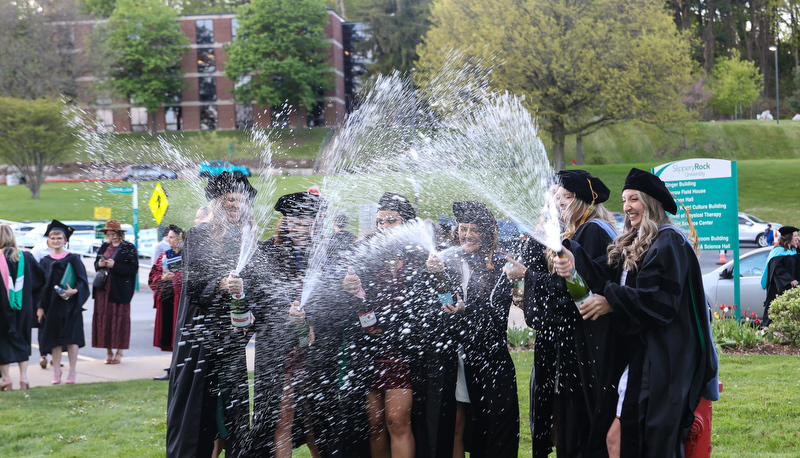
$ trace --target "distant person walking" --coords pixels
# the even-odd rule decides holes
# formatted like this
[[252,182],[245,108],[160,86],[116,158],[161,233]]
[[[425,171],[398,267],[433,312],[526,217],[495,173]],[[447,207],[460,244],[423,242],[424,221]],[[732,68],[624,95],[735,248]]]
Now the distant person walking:
[[[95,281],[93,286],[94,308],[92,328],[92,346],[96,348],[107,348],[106,364],[120,364],[124,349],[129,349],[130,335],[130,304],[135,288],[136,275],[138,271],[138,254],[134,245],[124,240],[125,231],[121,229],[120,221],[110,219],[100,231],[105,233],[107,239],[100,247],[95,263],[95,268],[99,276],[104,268],[107,276],[104,282]],[[116,354],[112,351],[116,348]]]
[[771,224],[768,224],[768,226],[765,232],[765,235],[767,246],[771,246],[775,243],[774,231],[772,228]]
[[0,293],[0,372],[2,376],[0,383],[0,391],[9,391],[13,388],[9,370],[10,364],[17,363],[20,371],[19,386],[22,391],[30,388],[27,377],[28,360],[31,354],[31,330],[36,305],[40,300],[45,278],[43,270],[30,253],[19,250],[11,227],[4,224],[0,226],[0,274],[2,286]]

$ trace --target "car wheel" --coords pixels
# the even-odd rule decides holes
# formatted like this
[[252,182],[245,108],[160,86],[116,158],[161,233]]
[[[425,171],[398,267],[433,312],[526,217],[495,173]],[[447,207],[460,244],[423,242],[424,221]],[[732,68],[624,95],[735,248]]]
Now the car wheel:
[[760,234],[756,239],[755,241],[758,246],[761,247],[766,247],[767,245],[767,243],[766,238],[764,234]]

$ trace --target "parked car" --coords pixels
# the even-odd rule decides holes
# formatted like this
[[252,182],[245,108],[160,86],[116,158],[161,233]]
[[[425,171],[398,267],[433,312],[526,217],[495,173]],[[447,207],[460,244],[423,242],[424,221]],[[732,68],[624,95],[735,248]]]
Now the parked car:
[[625,216],[623,213],[617,212],[611,212],[616,222],[615,225],[615,229],[618,233],[622,233],[624,231],[625,225]]
[[23,237],[31,230],[40,225],[42,223],[27,223],[21,222],[19,223],[13,223],[9,224],[14,234],[16,240],[19,241]]
[[138,164],[134,165],[131,165],[122,170],[121,174],[123,181],[145,181],[171,179],[177,179],[178,175],[175,171],[159,167],[153,164]]
[[217,160],[213,161],[201,161],[199,175],[201,177],[211,177],[216,176],[226,171],[232,173],[239,170],[245,177],[250,177],[251,173],[249,168],[245,166],[237,166],[228,161],[222,160]]
[[[765,268],[767,258],[772,247],[766,247],[753,250],[740,256],[740,305],[740,314],[755,312],[760,319],[763,314],[766,291],[761,288],[761,278]],[[704,289],[712,310],[717,310],[720,305],[734,305],[733,259],[725,264],[703,276]]]
[[773,229],[776,230],[783,226],[777,223],[769,222],[769,223],[747,213],[739,212],[738,215],[738,220],[739,240],[740,242],[754,243],[761,247],[766,247],[767,245],[765,233],[768,224],[771,224]]

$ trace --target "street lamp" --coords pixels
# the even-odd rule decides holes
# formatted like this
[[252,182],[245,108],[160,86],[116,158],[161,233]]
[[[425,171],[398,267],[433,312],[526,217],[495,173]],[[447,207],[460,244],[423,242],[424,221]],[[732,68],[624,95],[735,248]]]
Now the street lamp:
[[777,46],[769,46],[769,50],[775,53],[775,61],[776,95],[776,121],[779,126],[779,118],[780,114],[779,107],[780,107],[779,102],[779,92],[778,69],[778,59],[777,50],[778,50]]

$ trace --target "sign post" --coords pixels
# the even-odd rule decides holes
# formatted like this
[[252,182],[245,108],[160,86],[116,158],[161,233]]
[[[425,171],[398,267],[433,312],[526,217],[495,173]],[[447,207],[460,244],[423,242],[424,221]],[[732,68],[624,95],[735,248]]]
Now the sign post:
[[[739,250],[738,227],[738,184],[736,162],[716,159],[705,159],[699,158],[672,162],[654,167],[652,173],[661,178],[672,193],[690,212],[691,218],[699,239],[700,249],[710,251],[733,250],[734,302],[740,306]],[[684,230],[688,230],[688,223],[685,212],[680,209],[674,219],[676,224]],[[739,320],[741,306],[734,310],[734,316]]]

